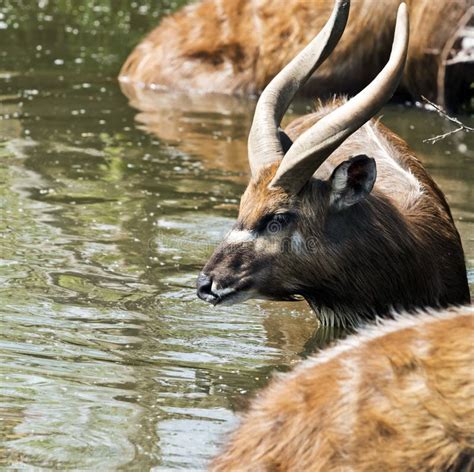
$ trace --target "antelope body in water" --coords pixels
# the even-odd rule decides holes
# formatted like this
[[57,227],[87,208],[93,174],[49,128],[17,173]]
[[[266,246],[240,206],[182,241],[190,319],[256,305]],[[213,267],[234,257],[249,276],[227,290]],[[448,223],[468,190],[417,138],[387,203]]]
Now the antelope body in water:
[[[227,94],[258,94],[283,67],[322,27],[332,8],[332,0],[203,0],[188,6],[168,17],[135,48],[124,64],[119,75],[123,91],[130,97],[135,97],[134,87],[138,86],[196,92],[215,92]],[[402,96],[420,100],[421,94],[443,106],[453,108],[468,102],[473,90],[469,86],[474,79],[474,54],[470,37],[474,23],[474,7],[471,0],[407,0],[412,23],[407,62],[399,90]],[[369,83],[376,75],[389,56],[395,15],[400,0],[355,0],[346,32],[334,54],[311,77],[303,92],[311,96],[325,97],[334,93],[354,94]]]

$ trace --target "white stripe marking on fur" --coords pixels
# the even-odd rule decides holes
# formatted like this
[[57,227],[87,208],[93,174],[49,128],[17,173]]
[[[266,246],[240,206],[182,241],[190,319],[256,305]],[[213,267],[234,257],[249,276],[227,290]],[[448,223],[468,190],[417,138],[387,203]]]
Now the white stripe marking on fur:
[[225,242],[229,244],[235,244],[254,241],[257,237],[256,234],[251,231],[247,230],[233,230],[225,237]]

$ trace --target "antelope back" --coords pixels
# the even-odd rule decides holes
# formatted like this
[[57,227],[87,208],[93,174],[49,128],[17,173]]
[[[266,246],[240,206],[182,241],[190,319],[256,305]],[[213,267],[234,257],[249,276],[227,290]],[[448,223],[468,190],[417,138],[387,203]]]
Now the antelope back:
[[212,472],[286,470],[323,472],[333,470],[378,471],[394,471],[411,470],[422,471],[471,470],[474,462],[474,307],[468,306],[420,313],[416,317],[405,314],[366,329],[314,357],[302,362],[294,371],[277,378],[255,399],[221,454],[212,462]]
[[[332,8],[332,0],[319,0],[315,3],[304,0],[262,0],[256,3],[245,0],[202,0],[184,8],[166,18],[136,46],[123,65],[119,77],[126,95],[131,91],[129,84],[164,89],[232,94],[255,94],[261,92],[270,81],[321,29]],[[414,100],[419,100],[421,95],[441,104],[454,107],[469,96],[465,88],[472,80],[472,71],[467,63],[465,67],[450,73],[450,69],[459,67],[446,65],[456,36],[461,35],[467,20],[471,0],[407,0],[412,20],[410,49],[401,89],[402,96],[411,95]],[[338,93],[353,95],[372,80],[385,62],[389,54],[395,15],[400,0],[353,0],[353,7],[347,30],[334,54],[314,75],[304,90],[307,95],[325,97]]]

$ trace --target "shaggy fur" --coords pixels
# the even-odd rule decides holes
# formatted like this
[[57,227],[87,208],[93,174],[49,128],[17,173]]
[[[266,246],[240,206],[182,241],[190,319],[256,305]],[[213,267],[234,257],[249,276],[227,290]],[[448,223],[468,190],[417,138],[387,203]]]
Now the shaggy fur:
[[[250,236],[240,240],[233,238],[233,233],[221,243],[202,271],[213,280],[216,287],[235,294],[227,301],[235,303],[250,298],[286,300],[300,294],[307,300],[325,325],[356,325],[359,320],[388,315],[392,308],[399,309],[469,303],[469,293],[462,246],[447,203],[442,193],[404,141],[373,119],[351,136],[328,158],[298,195],[290,195],[281,189],[271,189],[269,185],[278,167],[278,163],[265,169],[250,182],[242,198],[239,215],[234,231]],[[377,176],[373,190],[364,200],[342,211],[335,211],[330,202],[332,173],[337,166],[353,155],[365,154],[376,161]],[[313,114],[295,120],[285,130],[293,140],[342,101],[335,101]],[[272,219],[272,215],[289,212],[293,215],[293,220],[284,225]]]
[[[124,92],[133,96],[133,83],[188,91],[215,92],[230,94],[256,94],[308,43],[323,26],[333,8],[333,0],[252,0],[202,0],[183,9],[167,18],[136,47],[123,65],[120,75]],[[353,0],[347,28],[333,55],[320,67],[304,91],[312,96],[326,97],[333,93],[354,94],[370,82],[385,63],[390,52],[396,10],[401,0]],[[416,99],[422,94],[434,101],[444,103],[444,86],[448,90],[454,86],[459,93],[452,91],[452,102],[461,101],[461,89],[469,85],[469,79],[442,84],[443,90],[438,90],[438,76],[445,71],[443,51],[459,28],[459,24],[468,7],[469,0],[407,0],[411,21],[409,49],[406,70],[400,89]]]
[[459,307],[436,312],[420,313],[416,317],[401,314],[394,319],[368,328],[314,357],[302,362],[295,370],[274,380],[255,400],[222,453],[213,462],[210,469],[214,472],[339,471],[369,472],[388,471],[436,472],[473,470],[474,460],[474,307]]

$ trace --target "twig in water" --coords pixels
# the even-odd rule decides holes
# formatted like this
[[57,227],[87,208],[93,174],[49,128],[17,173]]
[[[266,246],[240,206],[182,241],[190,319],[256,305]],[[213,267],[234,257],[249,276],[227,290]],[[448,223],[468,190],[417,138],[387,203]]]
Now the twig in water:
[[444,118],[458,125],[459,127],[446,133],[429,138],[423,140],[423,142],[430,142],[433,144],[451,135],[460,131],[470,132],[474,132],[474,128],[468,126],[463,123],[456,118],[449,116],[441,107],[427,99],[426,97],[422,96],[423,101],[427,103],[434,108],[437,113]]

